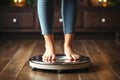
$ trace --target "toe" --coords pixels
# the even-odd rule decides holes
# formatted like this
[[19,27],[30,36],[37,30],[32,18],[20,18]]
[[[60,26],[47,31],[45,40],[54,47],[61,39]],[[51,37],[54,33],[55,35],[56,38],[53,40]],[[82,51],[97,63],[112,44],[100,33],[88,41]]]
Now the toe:
[[71,55],[67,55],[67,57],[69,60],[73,60],[73,57]]
[[80,59],[80,55],[75,55],[76,60],[77,59]]
[[53,56],[52,54],[52,58],[50,59],[55,60],[56,59],[54,54]]
[[71,55],[73,60],[76,60],[76,56],[75,55]]

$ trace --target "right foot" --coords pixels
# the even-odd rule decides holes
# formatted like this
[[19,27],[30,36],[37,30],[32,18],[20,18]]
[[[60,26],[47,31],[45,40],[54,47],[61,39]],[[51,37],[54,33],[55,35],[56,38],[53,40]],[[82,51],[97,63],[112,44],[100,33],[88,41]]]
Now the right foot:
[[46,50],[42,57],[43,59],[43,61],[50,62],[55,60],[55,51],[54,42],[54,38],[53,40],[54,36],[52,35],[46,35],[48,36],[44,36],[45,40],[45,46]]
[[46,50],[42,57],[43,59],[43,61],[48,62],[54,61],[55,59],[55,52],[50,50]]

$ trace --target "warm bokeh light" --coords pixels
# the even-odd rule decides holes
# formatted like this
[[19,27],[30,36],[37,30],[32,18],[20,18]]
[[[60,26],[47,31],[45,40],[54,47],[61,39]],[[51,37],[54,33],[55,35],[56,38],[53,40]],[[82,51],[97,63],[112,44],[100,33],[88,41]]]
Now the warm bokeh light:
[[102,0],[97,0],[100,2],[102,2]]
[[17,1],[21,3],[23,1],[24,0],[19,0]]
[[18,0],[14,0],[14,3],[18,2],[16,1]]
[[107,2],[107,0],[103,0],[103,2]]
[[13,0],[14,4],[14,6],[21,7],[25,6],[26,4],[26,0]]
[[100,2],[107,2],[107,0],[97,0]]
[[104,6],[102,7],[107,7],[108,6],[107,1],[108,0],[99,0],[97,1],[101,4],[98,4]]

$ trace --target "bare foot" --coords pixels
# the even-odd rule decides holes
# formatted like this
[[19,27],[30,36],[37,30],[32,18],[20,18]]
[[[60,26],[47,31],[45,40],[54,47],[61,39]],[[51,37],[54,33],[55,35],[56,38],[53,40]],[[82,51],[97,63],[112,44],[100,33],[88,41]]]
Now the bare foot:
[[43,59],[43,61],[49,62],[50,60],[50,62],[54,60],[55,60],[55,51],[54,42],[53,35],[46,35],[44,36],[45,40],[45,46],[46,50],[42,57]]
[[56,56],[55,57],[55,52],[51,50],[47,50],[46,48],[46,50],[42,57],[43,59],[43,61],[50,62],[55,60]]
[[80,55],[75,52],[71,47],[65,47],[64,50],[64,52],[68,59],[72,60],[76,60],[80,58]]

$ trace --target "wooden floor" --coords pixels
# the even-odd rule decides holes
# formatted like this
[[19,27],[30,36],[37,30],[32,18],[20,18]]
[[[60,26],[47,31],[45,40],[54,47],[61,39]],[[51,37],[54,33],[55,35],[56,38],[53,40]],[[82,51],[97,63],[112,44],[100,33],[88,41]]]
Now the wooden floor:
[[[92,64],[89,70],[87,71],[81,71],[77,72],[71,71],[73,72],[62,73],[39,70],[37,71],[32,71],[30,65],[29,67],[28,60],[30,56],[32,56],[36,55],[41,54],[44,52],[44,40],[35,40],[30,39],[32,40],[0,40],[0,80],[120,80],[120,45],[118,45],[112,40],[79,40],[81,39],[74,40],[73,46],[76,52],[80,53],[80,54],[89,56],[91,58]],[[56,41],[55,39],[55,44],[57,53],[63,53],[63,40],[57,39]]]

